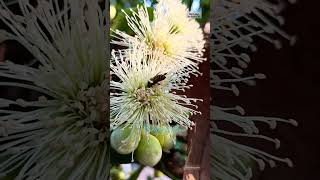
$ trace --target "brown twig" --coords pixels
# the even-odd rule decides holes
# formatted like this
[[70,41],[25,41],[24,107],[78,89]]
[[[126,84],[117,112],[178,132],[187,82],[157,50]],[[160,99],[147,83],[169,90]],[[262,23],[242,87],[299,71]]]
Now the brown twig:
[[[210,160],[209,156],[210,134],[210,120],[209,122],[210,114],[209,110],[210,102],[210,63],[209,59],[200,65],[200,70],[203,74],[203,76],[198,77],[190,79],[190,83],[194,85],[188,93],[188,96],[203,99],[203,101],[198,104],[199,108],[198,110],[203,114],[201,115],[190,117],[196,124],[193,130],[189,131],[188,138],[189,152],[184,172],[184,180],[210,180]],[[209,57],[209,49],[207,46],[206,57]]]

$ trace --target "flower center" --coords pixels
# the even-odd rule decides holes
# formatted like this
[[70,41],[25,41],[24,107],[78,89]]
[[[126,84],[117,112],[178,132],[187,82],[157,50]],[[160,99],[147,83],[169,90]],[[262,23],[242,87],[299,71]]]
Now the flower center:
[[139,102],[143,105],[150,105],[152,100],[152,97],[156,95],[155,90],[154,92],[153,88],[141,88],[137,90],[136,89],[135,96]]
[[108,126],[107,122],[108,118],[108,111],[107,102],[108,94],[107,89],[99,86],[97,87],[92,87],[86,90],[81,90],[78,96],[79,101],[74,103],[75,104],[74,108],[79,115],[85,119],[84,124],[84,126],[91,127],[92,127],[100,131],[104,131],[107,127]]
[[[159,51],[159,50],[165,54],[170,56],[174,54],[174,50],[173,45],[168,39],[167,35],[163,34],[164,33],[160,33],[153,37],[147,37],[146,41],[148,45],[151,49],[153,52],[154,50]],[[177,30],[172,30],[175,31]]]

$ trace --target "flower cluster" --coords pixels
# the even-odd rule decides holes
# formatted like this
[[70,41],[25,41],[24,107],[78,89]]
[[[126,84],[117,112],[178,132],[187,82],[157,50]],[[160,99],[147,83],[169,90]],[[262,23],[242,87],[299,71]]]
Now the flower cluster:
[[[22,89],[38,97],[22,97],[18,100],[6,98],[0,99],[0,178],[12,175],[19,179],[108,179],[110,163],[109,131],[121,127],[130,129],[129,136],[139,140],[145,126],[153,125],[170,127],[173,122],[190,129],[194,123],[189,120],[189,115],[197,113],[193,102],[199,100],[185,97],[182,92],[191,86],[186,83],[191,74],[198,74],[197,65],[204,60],[201,56],[204,42],[202,32],[197,21],[188,17],[188,9],[179,1],[160,0],[153,12],[154,16],[152,22],[146,7],[138,7],[138,12],[132,11],[132,16],[127,15],[128,24],[136,34],[132,36],[116,30],[118,41],[114,40],[112,42],[128,48],[112,52],[110,57],[109,48],[108,9],[95,0],[68,0],[38,1],[34,4],[28,1],[18,0],[21,14],[14,14],[5,2],[0,0],[0,20],[9,29],[0,31],[0,43],[9,40],[16,41],[25,47],[33,56],[36,62],[29,66],[15,64],[9,61],[0,62],[0,77],[4,79],[0,84],[5,89],[13,87]],[[170,132],[162,130],[157,132],[153,131],[155,136],[164,134],[165,139]],[[173,143],[162,144],[165,150],[170,149]],[[153,141],[160,146],[158,138],[153,137]],[[141,142],[149,142],[149,136],[146,140],[141,136]],[[124,144],[121,138],[120,143],[123,150]],[[144,147],[150,143],[142,143]],[[109,73],[109,58],[111,64]],[[141,147],[136,150],[141,153]],[[132,143],[135,148],[137,143]]]
[[118,30],[114,30],[114,39],[110,42],[127,48],[116,51],[113,49],[111,67],[112,79],[110,84],[111,92],[110,102],[111,106],[111,127],[115,128],[123,124],[132,125],[141,129],[145,125],[151,123],[155,125],[168,125],[173,122],[189,128],[194,124],[188,118],[191,114],[198,113],[191,108],[197,99],[188,98],[177,91],[183,91],[193,85],[186,85],[191,73],[195,73],[198,67],[198,63],[203,61],[202,54],[204,46],[204,39],[203,34],[196,20],[189,18],[187,7],[180,1],[176,1],[160,0],[153,10],[153,17],[151,18],[146,7],[138,6],[136,11],[131,8],[131,15],[126,14],[128,25],[134,33],[134,36]]
[[[155,7],[138,6],[130,11],[123,11],[132,34],[115,29],[113,31],[111,43],[121,48],[116,50],[112,50],[111,57],[110,107],[110,123],[112,132],[111,137],[111,145],[119,154],[127,154],[136,152],[136,159],[142,164],[152,166],[156,164],[161,158],[161,149],[157,154],[153,154],[148,158],[156,157],[154,161],[145,158],[149,151],[161,145],[163,151],[168,151],[168,145],[163,140],[164,132],[172,133],[172,126],[176,124],[186,128],[191,128],[195,124],[189,120],[189,116],[200,112],[196,111],[197,106],[193,104],[200,99],[186,97],[183,92],[192,86],[187,83],[191,75],[199,75],[198,64],[205,60],[203,57],[204,45],[205,42],[203,33],[198,22],[190,17],[187,6],[183,4],[181,0],[159,0]],[[168,130],[153,131],[158,128],[163,128]],[[150,143],[145,143],[146,139],[150,139]],[[159,139],[159,132],[163,134]],[[141,139],[136,136],[141,134]],[[173,144],[169,142],[170,146]],[[145,155],[138,155],[141,153]]]

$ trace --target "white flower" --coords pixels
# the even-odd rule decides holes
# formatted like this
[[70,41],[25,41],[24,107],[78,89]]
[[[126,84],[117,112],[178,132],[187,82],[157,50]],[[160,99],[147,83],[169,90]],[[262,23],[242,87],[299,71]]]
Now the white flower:
[[[30,101],[19,99],[15,101],[6,99],[0,99],[0,175],[4,176],[14,170],[19,170],[16,179],[103,179],[107,179],[109,174],[108,168],[110,164],[108,155],[109,151],[108,138],[109,126],[108,122],[109,117],[107,103],[108,96],[107,75],[108,51],[107,47],[109,34],[106,25],[106,12],[102,12],[96,0],[64,0],[59,8],[58,1],[39,1],[36,7],[32,6],[29,1],[19,0],[22,15],[15,15],[6,7],[5,3],[0,0],[0,19],[10,28],[12,32],[1,31],[1,40],[16,40],[29,50],[40,64],[39,69],[6,62],[0,64],[0,76],[12,79],[6,82],[0,82],[0,86],[13,86],[31,90],[43,94],[39,99]],[[20,110],[12,110],[12,105],[24,107]]]
[[[287,120],[279,118],[255,116],[243,116],[244,112],[242,108],[238,107],[232,108],[223,108],[215,106],[212,106],[210,110],[212,115],[211,120],[212,131],[211,138],[212,170],[217,173],[211,177],[219,177],[216,179],[252,179],[252,173],[251,169],[254,168],[254,162],[259,166],[260,170],[264,170],[266,162],[271,167],[275,167],[277,162],[283,162],[292,168],[293,164],[291,160],[287,158],[280,158],[258,149],[251,147],[249,143],[238,143],[231,137],[254,138],[273,143],[276,149],[280,148],[280,143],[279,139],[274,139],[260,134],[259,130],[258,123],[264,123],[270,126],[271,129],[275,129],[278,122],[286,123],[297,126],[297,122],[291,119]],[[233,124],[240,129],[240,131],[234,132],[222,127],[225,122]],[[228,111],[239,111],[240,115],[239,115]]]
[[111,71],[113,79],[110,83],[111,96],[110,98],[111,128],[114,129],[120,126],[130,126],[140,130],[144,127],[150,128],[149,124],[158,125],[168,125],[173,122],[185,127],[190,128],[193,126],[193,122],[188,119],[191,114],[199,113],[190,107],[198,107],[192,103],[199,99],[188,98],[184,95],[180,95],[177,91],[185,91],[183,90],[192,86],[187,84],[183,74],[168,72],[168,65],[161,64],[163,56],[150,55],[145,53],[144,51],[139,51],[140,47],[133,47],[126,56],[121,55],[121,51],[117,52],[113,51],[112,56]]
[[137,6],[137,11],[131,10],[132,16],[126,13],[126,17],[129,26],[134,33],[134,37],[120,31],[115,30],[114,40],[111,41],[112,43],[124,46],[129,47],[131,43],[140,43],[144,46],[143,49],[147,51],[149,54],[161,52],[166,58],[162,59],[163,60],[176,70],[178,69],[187,68],[189,72],[193,73],[197,72],[198,64],[206,59],[202,58],[204,45],[205,42],[202,30],[196,20],[189,18],[187,7],[179,0],[175,1],[167,0],[160,0],[153,11],[153,18],[150,16],[146,7]]
[[[223,0],[214,0],[213,3],[212,43],[212,65],[211,88],[217,90],[230,91],[239,96],[238,84],[243,83],[250,85],[255,85],[255,79],[264,79],[265,75],[259,73],[249,77],[243,77],[244,72],[251,60],[249,56],[240,50],[248,48],[254,52],[257,48],[254,43],[254,38],[261,38],[275,45],[276,48],[281,48],[280,40],[274,39],[273,34],[279,35],[289,40],[292,45],[295,41],[295,37],[291,37],[274,24],[275,19],[282,25],[284,19],[278,15],[282,2],[278,4],[272,3],[267,0],[239,0],[235,1]],[[286,163],[292,167],[292,162],[287,158],[280,158],[258,149],[251,147],[249,143],[245,144],[237,141],[238,137],[247,138],[254,138],[268,141],[274,144],[276,149],[280,147],[280,141],[260,134],[258,124],[263,123],[268,124],[272,130],[276,128],[277,122],[288,123],[296,126],[297,122],[291,119],[287,120],[279,118],[256,116],[258,117],[245,116],[245,110],[238,106],[232,107],[222,107],[223,104],[215,104],[210,107],[211,113],[211,156],[212,174],[211,179],[219,179],[217,180],[230,179],[234,180],[243,179],[251,179],[253,175],[252,170],[254,163],[258,164],[262,171],[267,163],[273,168],[277,161]],[[222,125],[226,123],[234,125],[239,128],[238,131],[230,131]]]

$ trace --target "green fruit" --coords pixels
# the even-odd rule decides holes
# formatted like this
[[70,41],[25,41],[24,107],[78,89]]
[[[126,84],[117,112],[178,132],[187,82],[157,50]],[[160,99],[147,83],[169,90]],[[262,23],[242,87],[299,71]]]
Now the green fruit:
[[139,130],[137,130],[134,128],[127,127],[125,128],[118,128],[112,132],[110,140],[111,147],[116,150],[119,154],[129,154],[133,152],[137,147],[139,143],[141,134]]
[[137,149],[136,148],[135,154],[136,160],[143,165],[148,166],[155,166],[160,160],[162,156],[162,149],[160,143],[157,138],[150,134],[142,134],[140,142]]
[[164,152],[168,152],[175,146],[176,140],[176,136],[171,127],[155,127],[151,132],[151,134],[155,136],[159,141]]

